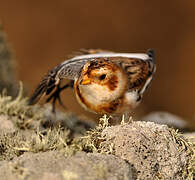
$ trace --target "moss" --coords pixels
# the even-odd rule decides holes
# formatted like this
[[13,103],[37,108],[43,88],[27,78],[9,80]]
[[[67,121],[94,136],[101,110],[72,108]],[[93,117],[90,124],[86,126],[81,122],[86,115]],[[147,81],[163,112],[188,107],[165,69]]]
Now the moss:
[[43,132],[39,131],[34,133],[31,133],[30,137],[27,139],[29,140],[21,141],[18,147],[15,147],[13,148],[19,151],[34,152],[34,153],[41,152],[43,152],[53,150],[63,150],[67,147],[70,140],[69,137],[69,131],[65,131],[60,129],[61,128],[56,128],[52,129],[49,129],[46,133],[46,131]]
[[25,152],[33,152],[35,153],[49,151],[53,150],[57,150],[65,152],[66,154],[70,154],[70,150],[69,146],[68,146],[71,141],[69,137],[69,131],[65,130],[63,130],[60,128],[53,128],[55,129],[50,129],[47,131],[25,131],[22,132],[20,131],[12,133],[4,133],[0,135],[0,160],[9,160],[13,158],[14,157],[22,155]]
[[15,66],[15,59],[13,58],[13,54],[11,50],[9,45],[8,45],[6,36],[0,23],[0,92],[4,89],[6,88],[7,90],[8,95],[15,97],[18,91],[18,84],[16,79]]
[[[11,159],[16,156],[19,156],[25,152],[33,152],[35,153],[43,151],[58,150],[63,151],[67,155],[71,155],[78,151],[83,150],[83,141],[80,140],[80,138],[76,138],[73,140],[74,135],[72,134],[81,135],[84,131],[84,129],[91,127],[80,119],[68,113],[64,114],[61,113],[59,117],[52,114],[45,113],[48,115],[43,114],[50,109],[47,107],[40,108],[39,106],[31,106],[27,105],[27,98],[23,98],[23,87],[21,82],[18,96],[14,99],[10,96],[6,95],[5,90],[0,96],[0,115],[6,115],[10,121],[12,121],[17,128],[17,131],[8,133],[4,132],[0,132],[0,160],[7,160]],[[54,125],[56,126],[48,126],[44,127],[43,125],[45,121],[55,122]],[[70,121],[73,119],[74,121],[74,127],[71,126],[65,123]],[[61,128],[61,123],[55,123],[60,116],[60,122],[64,121]]]
[[43,115],[39,107],[37,106],[28,106],[27,103],[27,98],[24,98],[23,95],[23,86],[21,82],[20,83],[20,89],[17,97],[14,100],[11,96],[7,96],[6,93],[5,89],[0,96],[0,114],[6,115],[10,117],[10,118],[19,129],[29,129],[36,128],[38,127],[38,123],[36,127],[35,126],[36,123],[40,122],[41,119],[43,119]]
[[[76,143],[81,147],[79,148],[83,150],[81,151],[90,152],[95,152],[107,154],[113,154],[114,156],[114,144],[112,143],[103,143],[108,139],[105,139],[107,138],[102,136],[102,133],[105,128],[113,126],[109,122],[109,120],[113,117],[105,115],[99,119],[99,123],[95,128],[90,130],[91,131],[87,131],[85,136],[79,138]],[[130,117],[125,123],[125,116],[123,115],[121,119],[121,125],[126,125],[132,122],[132,117]]]
[[96,128],[91,130],[86,133],[86,136],[82,137],[78,137],[73,139],[72,138],[70,130],[59,127],[42,130],[31,130],[27,129],[23,131],[19,130],[13,133],[0,133],[0,160],[8,160],[21,155],[25,152],[35,152],[33,153],[42,152],[53,150],[63,151],[65,155],[72,155],[79,151],[91,152],[108,153],[112,154],[112,147],[101,147],[101,142],[105,140],[101,136],[101,132],[105,127],[109,126],[108,121],[109,117],[108,119],[105,115],[101,120],[102,122]]
[[20,143],[20,139],[22,139],[18,133],[14,132],[15,133],[6,133],[0,134],[0,160],[9,160],[14,158],[15,157],[20,155],[20,151],[19,153],[16,149],[13,148],[19,145]]
[[89,152],[108,153],[112,154],[112,146],[107,147],[103,147],[101,146],[102,142],[106,140],[105,138],[101,136],[101,133],[105,128],[110,126],[109,122],[109,118],[111,117],[107,117],[105,114],[101,119],[100,117],[100,122],[98,126],[95,127],[97,128],[92,129],[89,131],[87,131],[85,136],[81,137],[80,138],[75,140],[75,144],[76,142],[82,151]]
[[185,152],[189,158],[188,159],[187,166],[183,167],[182,172],[182,178],[188,180],[192,180],[195,176],[195,142],[191,141],[189,140],[191,139],[184,138],[184,136],[176,130],[172,129],[170,129],[170,131],[175,141],[175,143],[179,145],[179,147],[180,151]]

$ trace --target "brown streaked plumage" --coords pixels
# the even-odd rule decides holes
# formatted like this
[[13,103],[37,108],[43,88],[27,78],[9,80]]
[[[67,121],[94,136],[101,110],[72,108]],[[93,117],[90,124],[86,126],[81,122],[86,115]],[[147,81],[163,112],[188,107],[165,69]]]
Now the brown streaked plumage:
[[[125,53],[116,53],[100,50],[85,50],[83,55],[76,56],[64,62],[50,71],[48,73],[42,80],[30,99],[29,104],[35,104],[42,96],[51,94],[47,101],[53,100],[53,111],[55,111],[55,104],[56,100],[59,100],[60,104],[63,105],[59,95],[62,90],[68,87],[73,87],[73,82],[76,96],[79,103],[86,109],[96,113],[103,114],[122,113],[126,111],[130,111],[138,105],[143,96],[143,94],[150,83],[155,72],[156,67],[154,61],[154,54],[152,50],[148,50],[147,54]],[[62,79],[70,79],[69,83],[62,87],[60,86]]]

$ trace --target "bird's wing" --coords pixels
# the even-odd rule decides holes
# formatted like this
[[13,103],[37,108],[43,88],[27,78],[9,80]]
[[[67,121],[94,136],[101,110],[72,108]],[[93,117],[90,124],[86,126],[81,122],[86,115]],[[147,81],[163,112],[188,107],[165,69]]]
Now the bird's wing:
[[109,51],[98,49],[81,49],[79,54],[75,55],[70,59],[65,61],[56,67],[51,70],[43,77],[41,81],[38,85],[34,92],[29,100],[29,104],[34,104],[39,101],[40,98],[45,95],[49,95],[55,88],[60,82],[63,79],[75,80],[79,75],[82,68],[85,63],[94,59],[94,58],[89,55],[95,54],[99,54],[108,52]]
[[138,90],[142,95],[144,91],[145,91],[151,81],[156,68],[155,64],[154,64],[150,61],[144,61],[136,59],[132,59],[131,65],[127,68],[127,72],[129,81],[129,89],[130,91],[134,90]]
[[141,94],[143,94],[146,89],[149,85],[151,81],[156,70],[156,66],[154,62],[154,53],[152,50],[148,50],[147,54],[149,58],[145,59],[137,58],[132,58],[130,57],[126,59],[122,59],[120,63],[120,64],[126,73],[127,73],[129,82],[129,88],[128,86],[129,91],[133,91],[136,90]]
[[34,92],[29,100],[29,104],[31,105],[37,103],[40,99],[41,97],[45,95],[49,95],[55,88],[55,87],[59,85],[60,81],[63,79],[74,80],[78,77],[83,66],[87,61],[90,61],[87,59],[70,59],[66,61],[65,61],[61,64],[51,70],[43,77],[41,81],[38,85]]
[[[29,101],[29,104],[34,104],[39,101],[40,98],[45,95],[49,95],[55,88],[55,87],[59,85],[60,81],[63,79],[75,80],[80,74],[82,67],[89,61],[91,61],[97,58],[99,58],[106,57],[104,58],[113,57],[127,57],[129,63],[125,62],[121,64],[125,66],[124,68],[127,68],[127,70],[129,77],[130,81],[130,85],[129,89],[132,90],[139,87],[140,88],[145,89],[145,84],[150,84],[146,82],[149,77],[154,73],[155,69],[154,60],[153,55],[154,57],[153,51],[149,50],[147,54],[135,54],[115,53],[102,50],[94,50],[90,49],[92,50],[88,50],[88,52],[83,55],[77,56],[68,60],[65,61],[59,65],[48,72],[43,78],[35,90]],[[140,56],[143,59],[139,59]]]

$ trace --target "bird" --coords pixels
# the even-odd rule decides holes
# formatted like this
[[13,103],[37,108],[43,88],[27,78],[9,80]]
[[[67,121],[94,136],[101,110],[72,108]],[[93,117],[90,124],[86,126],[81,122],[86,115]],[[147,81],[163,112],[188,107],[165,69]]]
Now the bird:
[[[152,80],[156,70],[155,58],[153,49],[149,49],[146,53],[120,53],[98,49],[81,49],[78,53],[49,71],[42,79],[29,100],[29,105],[36,104],[43,96],[47,96],[46,102],[52,101],[52,111],[55,112],[55,106],[57,99],[64,108],[65,107],[60,97],[60,92],[69,87],[74,89],[77,100],[82,107],[87,110],[99,114],[121,114],[131,111],[139,105],[143,97],[144,93],[149,86]],[[69,80],[69,82],[61,87],[62,81],[64,79]]]

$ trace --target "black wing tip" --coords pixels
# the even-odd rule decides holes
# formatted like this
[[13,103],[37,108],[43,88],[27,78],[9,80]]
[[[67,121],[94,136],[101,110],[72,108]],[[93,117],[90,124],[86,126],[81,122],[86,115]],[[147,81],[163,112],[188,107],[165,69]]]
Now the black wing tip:
[[37,87],[32,95],[28,101],[28,105],[32,105],[37,103],[41,98],[42,96],[50,94],[52,90],[56,87],[56,79],[55,81],[56,73],[57,73],[56,69],[53,69],[49,71],[47,75],[44,76],[42,80]]
[[35,104],[40,100],[44,93],[44,91],[40,92],[37,92],[37,89],[40,87],[37,87],[37,88],[30,98],[28,100],[27,104],[30,105],[34,105]]
[[27,102],[27,105],[31,106],[32,105],[36,104],[38,102],[36,101],[35,100],[30,98]]
[[37,103],[43,95],[45,91],[43,90],[40,91],[40,86],[38,86],[35,90],[31,97],[29,98],[27,104],[29,105],[33,105]]
[[155,53],[153,48],[151,48],[147,50],[147,53],[150,59],[154,62],[155,58]]
[[32,97],[30,97],[27,102],[27,105],[31,105],[35,104],[34,101],[35,103],[35,99]]

